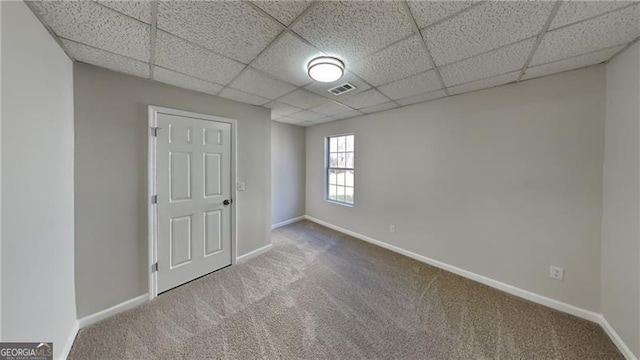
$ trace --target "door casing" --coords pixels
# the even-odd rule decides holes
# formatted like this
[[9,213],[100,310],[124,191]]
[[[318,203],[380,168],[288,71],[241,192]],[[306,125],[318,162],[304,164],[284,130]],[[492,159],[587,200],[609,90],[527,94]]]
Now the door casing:
[[237,188],[237,131],[236,120],[232,119],[168,108],[152,105],[148,105],[148,186],[147,202],[148,206],[148,262],[147,266],[148,274],[148,282],[149,300],[153,299],[158,296],[157,273],[154,269],[154,265],[157,261],[157,205],[152,202],[152,198],[156,193],[157,189],[156,184],[156,151],[157,139],[154,133],[154,128],[157,127],[157,118],[158,114],[165,114],[192,118],[196,119],[227,123],[231,124],[231,192],[233,201],[231,205],[231,266],[235,265],[236,261],[237,247]]

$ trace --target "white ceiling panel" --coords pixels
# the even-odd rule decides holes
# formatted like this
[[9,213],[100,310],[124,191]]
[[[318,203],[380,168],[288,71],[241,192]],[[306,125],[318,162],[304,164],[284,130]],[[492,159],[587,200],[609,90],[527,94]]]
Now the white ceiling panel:
[[328,123],[329,122],[335,121],[337,120],[331,117],[325,117],[311,121],[314,124]]
[[202,79],[225,85],[241,72],[245,66],[237,61],[218,55],[210,51],[187,42],[174,36],[162,31],[158,31],[157,35],[156,56],[156,63],[161,66],[167,68]]
[[445,66],[440,69],[445,83],[448,87],[470,82],[516,70],[522,69],[532,49],[535,39],[530,39],[480,55]]
[[525,73],[523,79],[528,79],[538,77],[569,70],[575,69],[586,66],[597,64],[605,61],[609,59],[624,47],[624,45],[619,46],[594,52],[550,63],[528,68]]
[[[330,83],[323,83],[314,81],[304,87],[306,89],[331,100],[335,100],[347,98],[371,88],[369,85],[353,73],[346,71],[343,77],[337,81]],[[343,84],[348,82],[356,87],[355,89],[343,94],[337,96],[327,90]]]
[[442,86],[434,70],[429,70],[429,71],[416,75],[379,87],[378,90],[385,94],[390,98],[396,100],[442,88]]
[[347,112],[332,116],[333,119],[339,120],[353,117],[363,115],[363,113],[355,110],[354,110]]
[[640,36],[640,5],[635,5],[582,22],[552,31],[546,33],[530,65],[537,65],[563,59],[582,54],[627,43]]
[[599,15],[635,3],[630,1],[595,1],[571,0],[562,2],[553,20],[549,29],[553,29],[580,21]]
[[278,113],[271,112],[271,120],[276,120],[282,117],[284,117],[284,115],[276,114]]
[[278,80],[273,79],[263,74],[256,70],[249,67],[237,78],[229,85],[230,87],[267,98],[274,99],[294,90],[296,87]]
[[263,1],[251,1],[256,5],[285,25],[289,25],[313,2],[306,0],[283,1],[279,0],[265,0]]
[[310,83],[311,81],[307,74],[306,66],[310,60],[323,54],[322,53],[290,33],[285,33],[262,53],[252,64],[253,67],[269,73],[286,82],[300,86]]
[[126,74],[147,78],[149,77],[149,64],[136,60],[111,53],[75,42],[63,39],[62,43],[67,50],[76,60]]
[[151,1],[134,1],[130,0],[124,1],[96,1],[100,4],[132,17],[149,24],[151,23]]
[[269,99],[230,88],[225,88],[218,96],[233,100],[258,106],[266,104],[269,100]]
[[297,107],[291,106],[290,105],[275,101],[273,101],[264,105],[264,107],[271,109],[273,114],[274,113],[285,116],[292,114],[302,110],[302,109]]
[[541,31],[551,12],[554,2],[522,1],[501,1],[499,2],[487,2],[448,20],[428,28],[423,32],[435,61],[437,65],[444,65],[504,46],[529,37],[536,35]]
[[421,28],[431,25],[443,19],[469,7],[478,2],[474,1],[414,1],[410,0],[408,4],[416,21],[417,25]]
[[337,100],[346,105],[356,109],[361,109],[363,108],[381,104],[389,101],[390,100],[375,89],[371,89],[356,95],[352,97],[345,99]]
[[392,82],[399,79],[425,71],[432,68],[432,65],[428,59],[422,39],[417,35],[396,43],[379,52],[362,59],[354,58],[349,62],[351,64],[350,68],[369,83],[375,86]]
[[298,23],[293,26],[293,30],[323,51],[339,56],[349,65],[351,59],[365,56],[411,34],[413,30],[406,14],[401,11],[401,4],[396,1],[322,1],[300,19]]
[[221,91],[223,87],[217,84],[206,81],[185,75],[166,69],[159,67],[154,67],[154,80],[176,86],[180,87],[213,95],[217,95]]
[[326,117],[325,115],[319,114],[312,111],[306,110],[305,110],[289,115],[288,117],[295,119],[297,119],[303,121],[312,121]]
[[478,90],[497,86],[505,84],[516,81],[520,75],[520,71],[517,71],[509,73],[464,84],[448,88],[449,93],[452,95],[464,93]]
[[437,90],[433,91],[427,93],[416,95],[401,99],[395,101],[400,105],[403,106],[414,104],[431,100],[439,98],[446,96],[445,90]]
[[304,121],[300,121],[300,120],[287,117],[281,117],[274,121],[276,121],[281,123],[298,125]]
[[308,109],[324,103],[330,101],[325,98],[310,92],[303,89],[299,89],[282,97],[278,99],[278,101],[284,103],[297,107],[304,109]]
[[360,109],[363,113],[368,114],[379,112],[399,107],[395,103],[391,102],[381,104],[372,106]]
[[158,6],[158,28],[192,41],[216,52],[240,61],[247,64],[274,39],[282,30],[281,25],[265,16],[246,2],[234,1],[159,1]]
[[29,3],[38,14],[51,28],[57,36],[68,39],[118,54],[148,62],[149,58],[150,38],[150,26],[93,2],[83,1],[74,2],[70,1],[54,2],[42,1]]
[[311,108],[310,110],[327,116],[331,116],[340,114],[348,112],[354,110],[346,106],[337,102],[330,102]]

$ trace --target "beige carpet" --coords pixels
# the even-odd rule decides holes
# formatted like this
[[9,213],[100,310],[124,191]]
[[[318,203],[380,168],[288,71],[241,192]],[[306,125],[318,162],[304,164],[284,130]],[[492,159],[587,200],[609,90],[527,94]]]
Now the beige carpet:
[[254,359],[258,358],[317,359],[624,359],[598,325],[528,302],[306,221],[273,231],[273,250],[245,263],[224,269],[161,295],[154,301],[81,330],[70,354],[70,359]]

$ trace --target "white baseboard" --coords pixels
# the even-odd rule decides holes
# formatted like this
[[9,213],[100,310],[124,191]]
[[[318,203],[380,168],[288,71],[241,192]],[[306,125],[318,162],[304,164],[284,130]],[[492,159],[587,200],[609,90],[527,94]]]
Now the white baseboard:
[[88,326],[96,323],[102,320],[120,313],[133,308],[149,300],[149,293],[144,294],[136,297],[125,301],[121,303],[93,314],[84,317],[78,320],[79,328],[84,328]]
[[598,322],[604,330],[627,360],[638,360],[629,347],[625,343],[619,335],[611,325],[602,314],[598,314],[599,320]]
[[75,321],[68,338],[63,347],[59,359],[64,360],[68,358],[70,352],[76,337],[79,330],[79,325],[78,321]]
[[301,216],[287,220],[272,225],[272,230],[291,224],[305,219],[306,218],[303,214],[303,216]]
[[638,360],[632,352],[605,318],[602,314],[591,311],[516,287],[439,261],[412,252],[335,225],[326,222],[310,216],[306,215],[306,219],[321,225],[373,244],[425,263],[497,289],[518,297],[585,319],[599,324],[604,330],[627,360]]
[[320,220],[307,215],[306,219],[316,223],[359,239],[387,249],[425,263],[497,289],[527,300],[567,313],[598,323],[598,317],[600,314],[538,294],[471,272],[427,257],[383,242],[338,226]]
[[267,245],[240,256],[236,258],[236,263],[238,263],[246,261],[259,255],[269,250],[272,247],[272,243]]

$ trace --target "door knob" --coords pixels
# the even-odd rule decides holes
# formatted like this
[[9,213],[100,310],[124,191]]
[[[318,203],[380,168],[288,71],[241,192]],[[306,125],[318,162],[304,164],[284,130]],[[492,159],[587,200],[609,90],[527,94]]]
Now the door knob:
[[226,199],[223,201],[223,205],[230,205],[232,202],[232,200],[228,199]]

